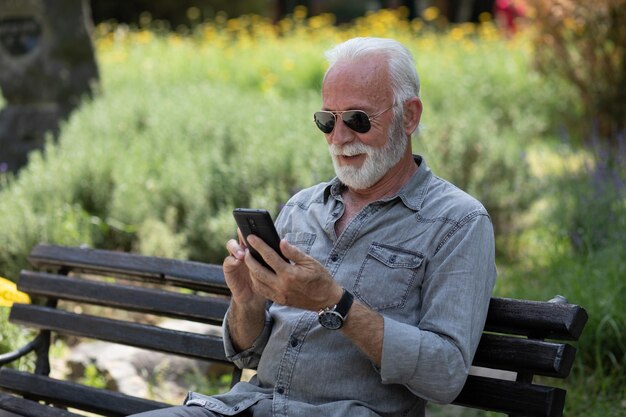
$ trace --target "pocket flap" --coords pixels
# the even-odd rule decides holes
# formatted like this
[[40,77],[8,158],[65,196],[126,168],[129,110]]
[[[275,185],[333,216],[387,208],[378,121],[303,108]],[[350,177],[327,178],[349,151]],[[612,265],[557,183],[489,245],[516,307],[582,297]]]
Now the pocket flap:
[[291,232],[287,233],[285,237],[289,243],[295,246],[299,246],[303,245],[305,246],[309,246],[313,244],[316,238],[316,234],[307,232]]
[[370,247],[368,253],[371,256],[387,266],[393,268],[408,268],[410,269],[417,268],[423,263],[424,255],[418,252],[413,252],[402,249],[381,244],[374,242]]

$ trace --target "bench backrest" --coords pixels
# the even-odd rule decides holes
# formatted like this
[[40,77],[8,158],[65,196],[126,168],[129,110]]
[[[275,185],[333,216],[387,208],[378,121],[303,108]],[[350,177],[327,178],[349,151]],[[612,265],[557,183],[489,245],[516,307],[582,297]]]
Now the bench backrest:
[[[76,386],[54,385],[41,378],[49,372],[48,351],[50,331],[101,340],[210,361],[226,362],[221,338],[217,336],[184,332],[118,318],[104,317],[62,309],[64,300],[160,316],[220,325],[227,308],[229,291],[225,284],[221,266],[179,260],[165,259],[111,251],[43,245],[37,245],[28,258],[38,271],[22,271],[18,287],[33,297],[45,297],[44,305],[17,304],[12,308],[10,320],[41,329],[36,374],[31,374],[5,369],[0,372],[0,388],[15,391],[34,399],[51,400],[59,404],[111,416],[122,415],[165,406],[161,403],[88,388],[76,396]],[[482,375],[470,375],[455,404],[519,416],[557,417],[562,415],[565,393],[562,389],[532,383],[534,374],[564,379],[570,373],[576,350],[571,345],[553,340],[578,340],[587,319],[587,313],[581,307],[561,302],[541,302],[493,298],[490,305],[486,327],[473,363]],[[513,379],[485,374],[483,368],[506,372]],[[115,401],[111,401],[110,395],[116,395]],[[235,372],[234,381],[241,375]]]
[[[166,404],[72,384],[53,383],[46,376],[51,371],[48,355],[51,333],[111,342],[205,361],[227,363],[220,334],[202,334],[166,328],[153,324],[163,318],[172,318],[220,326],[230,301],[221,266],[193,262],[135,255],[121,252],[40,245],[31,250],[29,261],[37,269],[21,271],[18,287],[35,301],[31,304],[14,304],[9,315],[10,321],[41,330],[37,343],[36,370],[34,374],[4,368],[0,373],[0,388],[18,393],[26,397],[109,416],[121,416],[166,406]],[[240,372],[236,369],[234,378],[239,378]],[[136,319],[149,316],[149,321]]]

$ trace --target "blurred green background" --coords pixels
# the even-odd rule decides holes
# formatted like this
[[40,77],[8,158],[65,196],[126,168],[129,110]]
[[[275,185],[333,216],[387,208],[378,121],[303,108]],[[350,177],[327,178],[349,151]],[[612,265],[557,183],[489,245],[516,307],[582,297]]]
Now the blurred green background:
[[[219,263],[225,255],[224,242],[235,234],[231,211],[236,206],[267,207],[274,215],[295,191],[334,176],[325,142],[310,116],[322,105],[319,90],[325,67],[323,52],[336,43],[354,36],[377,36],[397,38],[413,52],[422,82],[423,117],[419,135],[414,138],[414,150],[425,156],[434,171],[480,199],[492,215],[496,231],[499,274],[496,296],[547,300],[558,294],[586,308],[591,316],[580,343],[573,375],[563,384],[568,390],[566,416],[626,416],[626,141],[624,137],[626,10],[623,0],[600,0],[591,5],[568,0],[524,2],[524,16],[514,29],[483,13],[478,23],[451,24],[438,7],[422,8],[420,17],[410,20],[406,8],[373,11],[341,25],[332,13],[311,14],[302,6],[277,20],[268,14],[209,15],[195,6],[185,9],[186,24],[175,28],[143,12],[136,23],[99,22],[93,35],[101,77],[100,91],[64,122],[59,140],[50,140],[44,151],[31,153],[29,164],[16,176],[0,170],[0,275],[16,280],[31,247],[39,242],[89,246]],[[24,335],[6,322],[6,309],[1,309],[0,353],[17,346]]]

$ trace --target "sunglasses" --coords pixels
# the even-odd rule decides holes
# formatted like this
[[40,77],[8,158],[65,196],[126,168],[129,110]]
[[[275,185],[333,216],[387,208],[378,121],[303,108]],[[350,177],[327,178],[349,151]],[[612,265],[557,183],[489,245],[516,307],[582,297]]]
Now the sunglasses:
[[334,129],[338,115],[345,125],[357,133],[367,133],[371,128],[371,121],[384,113],[393,107],[393,105],[371,116],[361,110],[331,111],[319,111],[314,113],[314,120],[318,128],[325,134],[330,134]]

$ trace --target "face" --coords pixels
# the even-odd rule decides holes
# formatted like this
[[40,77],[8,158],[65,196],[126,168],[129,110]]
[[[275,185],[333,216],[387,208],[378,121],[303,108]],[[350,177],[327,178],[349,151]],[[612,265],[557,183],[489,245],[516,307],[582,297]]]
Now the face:
[[[326,136],[336,174],[340,180],[350,188],[362,190],[373,186],[394,166],[400,161],[407,148],[408,136],[404,133],[402,112],[395,116],[396,106],[371,120],[371,129],[365,133],[359,133],[346,126],[338,116],[333,131]],[[370,116],[389,108],[393,103],[393,95],[390,87],[380,88],[389,85],[386,65],[382,59],[371,59],[354,63],[339,63],[334,66],[325,79],[322,91],[324,110],[340,111],[357,109],[365,111]]]

